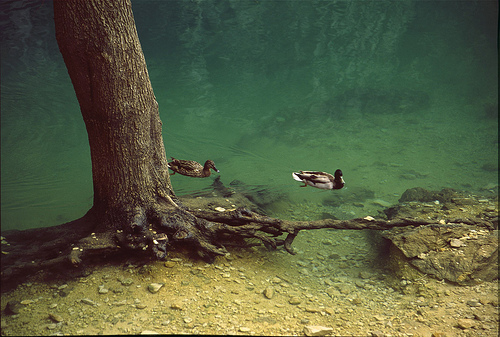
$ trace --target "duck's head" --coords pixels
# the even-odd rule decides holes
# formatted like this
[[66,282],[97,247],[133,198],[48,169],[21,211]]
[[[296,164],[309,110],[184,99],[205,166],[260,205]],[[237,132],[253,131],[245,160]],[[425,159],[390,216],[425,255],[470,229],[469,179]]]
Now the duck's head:
[[207,160],[204,165],[204,170],[207,170],[212,169],[217,172],[219,172],[219,171],[216,167],[214,162],[211,160]]
[[339,169],[337,169],[334,173],[334,185],[333,189],[340,189],[344,187],[345,183],[345,182],[343,179],[343,174],[341,170]]

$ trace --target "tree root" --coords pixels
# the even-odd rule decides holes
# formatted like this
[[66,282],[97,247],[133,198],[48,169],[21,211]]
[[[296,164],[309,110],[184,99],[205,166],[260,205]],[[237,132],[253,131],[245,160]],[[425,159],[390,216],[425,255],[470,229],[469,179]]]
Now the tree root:
[[[282,245],[289,254],[295,254],[292,245],[294,240],[301,230],[321,229],[325,228],[336,229],[361,230],[361,229],[384,230],[396,227],[431,225],[443,225],[434,220],[427,220],[411,218],[405,218],[389,220],[377,219],[370,216],[348,220],[340,220],[328,219],[312,221],[287,221],[261,215],[244,208],[221,212],[214,212],[203,210],[188,210],[182,205],[174,208],[157,210],[152,213],[136,207],[129,215],[129,224],[121,229],[107,227],[106,231],[97,232],[96,229],[101,228],[98,218],[90,211],[80,219],[54,227],[33,229],[22,231],[8,231],[3,234],[6,244],[2,243],[2,283],[21,282],[22,278],[42,269],[76,266],[80,266],[83,261],[103,261],[103,256],[122,253],[124,249],[132,252],[136,255],[142,251],[159,259],[164,258],[171,244],[178,243],[193,248],[206,260],[213,261],[215,257],[228,254],[223,242],[239,239],[255,238],[259,240],[269,249],[275,249]],[[447,223],[462,223],[481,226],[492,229],[495,225],[483,219],[449,219]],[[286,239],[279,238],[286,233]]]

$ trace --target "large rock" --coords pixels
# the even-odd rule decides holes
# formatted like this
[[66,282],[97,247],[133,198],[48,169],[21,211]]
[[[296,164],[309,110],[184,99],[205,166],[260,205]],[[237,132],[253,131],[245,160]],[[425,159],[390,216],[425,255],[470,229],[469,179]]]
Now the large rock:
[[472,284],[483,281],[492,281],[498,278],[498,230],[489,230],[474,226],[459,224],[437,224],[412,228],[394,228],[383,233],[384,237],[390,240],[395,247],[401,251],[409,263],[423,273],[432,275],[439,279],[443,279],[460,284]]

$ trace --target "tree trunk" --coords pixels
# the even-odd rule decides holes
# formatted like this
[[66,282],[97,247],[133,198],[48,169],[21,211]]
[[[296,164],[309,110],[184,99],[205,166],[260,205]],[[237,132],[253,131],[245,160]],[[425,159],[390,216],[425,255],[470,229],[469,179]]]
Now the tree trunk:
[[54,14],[57,40],[76,93],[88,134],[92,163],[94,198],[92,211],[101,219],[102,223],[98,231],[133,223],[150,211],[171,204],[169,196],[173,196],[163,142],[158,105],[153,92],[135,25],[130,1],[93,0],[89,1],[54,1]]

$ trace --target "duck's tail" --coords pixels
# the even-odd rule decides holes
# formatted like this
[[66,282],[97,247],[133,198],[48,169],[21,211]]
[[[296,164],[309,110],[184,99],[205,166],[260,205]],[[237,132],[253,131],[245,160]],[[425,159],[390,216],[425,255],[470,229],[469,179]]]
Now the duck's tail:
[[299,177],[299,175],[301,173],[296,172],[292,172],[292,176],[294,180],[302,182],[304,180]]

